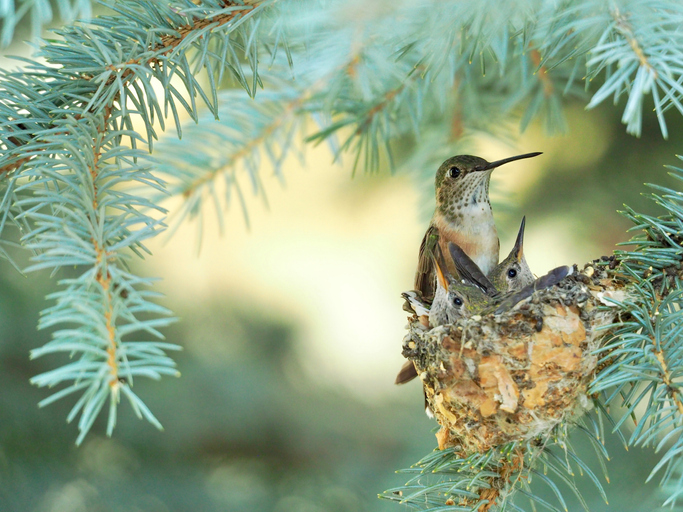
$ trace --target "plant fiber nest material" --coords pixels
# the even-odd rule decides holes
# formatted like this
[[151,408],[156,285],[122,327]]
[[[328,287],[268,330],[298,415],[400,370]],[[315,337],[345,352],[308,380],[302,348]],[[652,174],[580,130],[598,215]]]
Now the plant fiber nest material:
[[459,446],[465,453],[482,452],[509,442],[537,438],[550,433],[555,425],[590,406],[586,390],[596,371],[598,359],[594,352],[608,336],[609,329],[603,329],[615,321],[617,311],[612,300],[623,300],[625,280],[606,270],[587,265],[581,272],[575,271],[553,287],[539,291],[500,314],[477,315],[429,330],[427,317],[411,316],[403,347],[403,355],[412,361],[423,384],[427,400],[441,428],[436,435],[440,449]]

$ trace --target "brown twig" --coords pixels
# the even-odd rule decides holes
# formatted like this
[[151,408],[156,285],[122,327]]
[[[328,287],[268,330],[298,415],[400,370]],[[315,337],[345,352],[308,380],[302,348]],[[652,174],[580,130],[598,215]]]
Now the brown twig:
[[479,496],[481,501],[488,501],[478,507],[478,512],[487,512],[496,505],[496,500],[500,497],[501,489],[506,486],[496,485],[495,480],[500,479],[506,484],[510,484],[511,478],[516,474],[518,478],[524,467],[524,461],[525,453],[521,448],[517,448],[511,460],[504,459],[502,466],[498,471],[499,477],[494,477],[488,478],[491,487],[482,490]]
[[622,34],[629,44],[639,60],[640,66],[647,68],[652,73],[654,78],[657,79],[658,75],[657,71],[652,66],[635,36],[626,15],[622,14],[616,6],[612,11],[612,15],[615,20],[618,31]]
[[[451,118],[450,126],[449,141],[455,141],[459,139],[463,136],[464,132],[463,112],[460,98],[458,95]],[[454,85],[453,90],[457,92],[460,88],[460,79],[457,79]]]
[[[661,376],[664,383],[670,391],[671,399],[677,407],[679,414],[683,415],[683,403],[680,398],[680,393],[676,388],[673,383],[669,369],[662,350],[655,350],[654,353],[661,367]],[[652,344],[656,346],[654,339]]]
[[542,84],[545,97],[547,98],[551,96],[554,91],[554,87],[552,82],[549,76],[548,76],[546,67],[543,65],[541,65],[542,60],[540,52],[536,49],[532,49],[530,53],[531,58],[535,65],[538,69],[537,74]]
[[397,87],[386,92],[382,100],[376,104],[366,113],[365,117],[366,117],[362,124],[357,128],[355,134],[360,135],[365,128],[369,125],[377,114],[386,108],[397,95],[401,93],[406,86],[406,82],[403,82]]

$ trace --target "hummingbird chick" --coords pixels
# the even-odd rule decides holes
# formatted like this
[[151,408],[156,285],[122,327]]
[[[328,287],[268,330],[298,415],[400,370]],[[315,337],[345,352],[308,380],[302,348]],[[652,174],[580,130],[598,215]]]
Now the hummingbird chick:
[[426,305],[420,296],[419,292],[413,291],[406,292],[402,292],[402,296],[406,301],[403,308],[406,311],[414,314],[419,317],[424,316],[428,316],[430,311],[430,306]]
[[[460,318],[474,315],[497,306],[506,297],[505,304],[511,303],[510,295],[523,289],[527,289],[534,282],[534,277],[523,255],[523,242],[525,227],[525,217],[523,217],[514,246],[508,256],[499,264],[495,266],[488,279],[473,260],[456,244],[448,242],[448,250],[457,274],[461,279],[460,283],[454,279],[451,273],[444,269],[446,265],[439,244],[435,246],[432,256],[437,278],[436,290],[431,307],[425,305],[425,301],[417,299],[419,292],[406,292],[404,296],[418,317],[425,314],[429,315],[429,325],[432,329],[437,326],[455,322]],[[411,361],[406,361],[396,377],[395,384],[402,384],[412,380],[418,375]]]
[[529,297],[535,292],[549,288],[558,284],[566,277],[574,273],[574,268],[567,266],[561,266],[553,269],[546,274],[532,281],[532,282],[520,289],[507,294],[503,300],[499,301],[495,314],[501,314],[515,306],[516,304]]
[[433,261],[437,276],[437,288],[429,315],[429,323],[432,328],[441,325],[454,323],[461,318],[475,315],[497,295],[497,290],[483,274],[472,260],[457,246],[449,241],[448,248],[457,269],[469,267],[469,277],[457,281],[445,268],[445,262],[439,247],[436,247]]
[[492,270],[488,276],[496,288],[502,293],[512,292],[520,290],[534,281],[534,277],[524,257],[523,248],[523,244],[525,225],[525,217],[523,217],[515,243],[511,251],[507,257]]
[[[435,181],[436,197],[436,208],[419,250],[418,265],[415,280],[415,290],[420,291],[425,302],[432,300],[436,289],[436,274],[432,256],[437,245],[446,253],[449,241],[459,246],[474,262],[481,270],[484,275],[488,275],[498,263],[499,253],[499,240],[492,213],[489,196],[489,185],[491,173],[497,168],[512,161],[539,156],[540,151],[516,156],[492,162],[470,155],[460,155],[449,158],[437,170]],[[454,275],[455,269],[451,262],[447,262],[446,270]]]

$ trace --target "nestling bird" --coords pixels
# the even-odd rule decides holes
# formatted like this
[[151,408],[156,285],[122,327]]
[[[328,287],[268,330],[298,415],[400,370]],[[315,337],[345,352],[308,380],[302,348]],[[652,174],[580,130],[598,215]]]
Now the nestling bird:
[[[536,291],[548,288],[556,285],[573,272],[572,267],[564,266],[555,268],[539,278],[533,280],[520,289],[515,282],[514,288],[503,294],[499,294],[493,285],[479,270],[463,251],[453,243],[449,243],[449,251],[460,275],[472,276],[459,282],[447,273],[442,272],[438,257],[435,265],[439,282],[435,298],[430,310],[416,298],[420,295],[413,292],[404,295],[409,301],[414,311],[429,315],[430,327],[457,322],[461,318],[471,317],[476,314],[485,315],[491,313],[500,314],[510,309],[523,300],[529,297]],[[406,361],[396,377],[395,384],[403,384],[415,378],[417,374],[412,361]],[[448,284],[448,292],[444,291],[443,284]]]
[[404,292],[403,291],[402,296],[406,301],[403,308],[405,312],[406,311],[415,314],[418,318],[424,316],[428,317],[430,310],[430,306],[424,303],[419,293],[413,290],[410,291]]
[[556,285],[569,275],[573,274],[574,268],[567,266],[561,266],[553,269],[546,274],[536,279],[529,284],[517,291],[509,293],[503,298],[496,303],[497,308],[493,312],[498,315],[510,309],[523,300],[531,296],[534,292],[548,288]]
[[[515,254],[521,253],[521,243],[525,223],[523,219],[515,246],[508,257],[498,266],[502,266],[501,277],[505,278],[505,269],[518,269],[522,272],[520,281],[503,282],[503,286],[508,286],[508,290],[502,293],[498,293],[498,288],[482,274],[476,265],[459,247],[452,243],[448,244],[450,253],[459,275],[464,278],[458,286],[451,282],[448,293],[451,296],[455,295],[468,298],[467,308],[459,310],[459,314],[449,316],[446,323],[452,323],[463,317],[468,317],[478,314],[501,313],[508,310],[537,291],[552,287],[560,283],[564,278],[573,273],[573,269],[568,266],[561,266],[553,269],[546,274],[538,278],[534,278],[525,262],[521,266]],[[472,292],[472,288],[479,290],[484,296]],[[437,262],[437,276],[441,273]],[[438,303],[436,297],[431,309]],[[438,288],[437,297],[443,296]]]
[[[494,169],[512,161],[539,156],[540,151],[516,156],[492,162],[470,155],[460,155],[449,158],[438,169],[435,180],[436,196],[436,208],[420,248],[414,289],[421,292],[423,299],[428,302],[433,299],[436,288],[436,277],[432,255],[437,244],[445,254],[448,250],[448,242],[452,242],[459,246],[476,264],[484,275],[488,275],[498,263],[499,251],[499,240],[492,213],[489,196],[489,188],[490,176]],[[451,262],[447,262],[447,271],[454,275],[455,269]]]
[[438,245],[433,256],[437,279],[437,288],[429,314],[429,322],[431,327],[453,323],[461,318],[475,315],[499,294],[495,288],[463,250],[449,241],[448,248],[457,269],[468,268],[468,278],[457,280],[445,269],[445,262]]
[[515,243],[511,251],[507,257],[492,270],[488,277],[497,289],[502,293],[520,290],[534,281],[534,276],[529,267],[524,256],[523,249],[523,245],[525,225],[525,217],[523,217]]
[[464,252],[458,247],[449,242],[449,250],[454,254],[453,259],[457,262],[456,269],[462,277],[459,281],[448,272],[439,246],[435,247],[434,262],[437,275],[437,288],[434,299],[431,305],[427,305],[422,298],[420,293],[414,290],[402,293],[405,300],[404,310],[412,313],[419,317],[427,316],[429,320],[428,324],[431,328],[448,323],[452,323],[464,316],[474,314],[471,310],[474,304],[488,296],[497,296],[497,291],[494,286]]
[[[435,247],[432,256],[437,278],[437,289],[429,313],[429,325],[433,328],[437,326],[456,322],[460,319],[474,315],[486,308],[495,307],[492,302],[500,296],[494,286],[462,249],[453,243],[449,241],[448,249],[456,268],[466,270],[466,276],[460,275],[460,279],[454,278],[445,268],[445,261],[439,245]],[[395,383],[400,384],[410,381],[418,375],[412,361],[406,361],[397,375]],[[409,292],[403,295],[417,314],[426,310],[422,302],[417,299],[419,293]],[[425,394],[425,412],[431,418],[433,414],[430,408]]]

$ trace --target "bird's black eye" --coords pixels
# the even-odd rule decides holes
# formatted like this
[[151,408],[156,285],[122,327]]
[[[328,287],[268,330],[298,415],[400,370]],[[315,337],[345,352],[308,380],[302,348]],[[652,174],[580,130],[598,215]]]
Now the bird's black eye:
[[517,270],[513,268],[511,268],[507,271],[507,275],[509,278],[513,278],[517,276]]
[[463,302],[461,298],[456,296],[456,297],[453,298],[453,304],[458,307],[461,307],[463,304]]
[[449,177],[453,178],[457,178],[461,173],[461,170],[457,167],[454,166],[449,169]]

